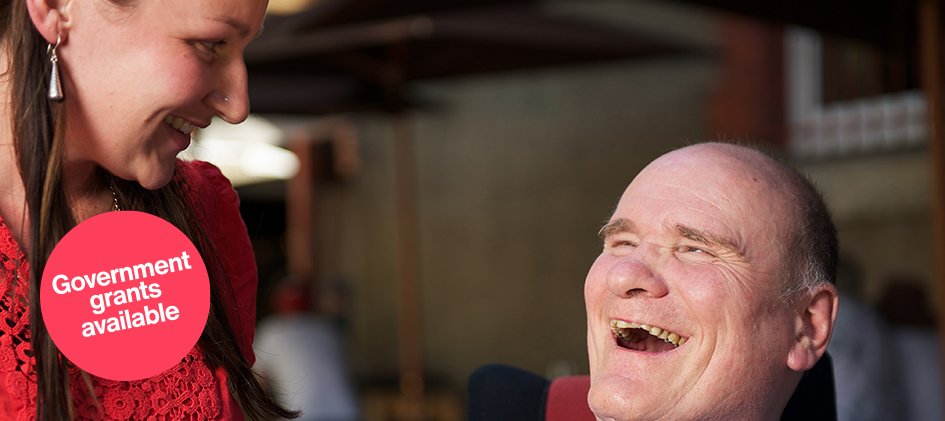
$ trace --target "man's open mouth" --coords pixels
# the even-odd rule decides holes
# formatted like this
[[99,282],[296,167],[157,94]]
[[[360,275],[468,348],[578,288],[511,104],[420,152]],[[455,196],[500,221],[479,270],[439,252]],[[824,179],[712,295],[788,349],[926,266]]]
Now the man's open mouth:
[[674,349],[684,344],[687,339],[675,333],[653,326],[631,322],[627,322],[620,320],[610,320],[610,326],[619,346],[629,349],[638,351],[658,353]]

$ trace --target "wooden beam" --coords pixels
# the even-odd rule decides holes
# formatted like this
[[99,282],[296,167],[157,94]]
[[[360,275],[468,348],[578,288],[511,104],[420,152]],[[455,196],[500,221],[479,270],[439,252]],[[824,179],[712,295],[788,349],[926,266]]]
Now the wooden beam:
[[[942,51],[941,0],[920,0],[917,11],[919,28],[919,40],[921,75],[927,103],[928,142],[932,173],[932,201],[933,235],[938,295],[938,322],[940,338],[945,339],[945,138],[943,138],[943,121],[942,104],[943,96]],[[945,364],[945,347],[942,347],[942,360]]]
[[422,344],[421,291],[419,277],[419,257],[417,217],[417,182],[412,132],[409,117],[405,112],[394,116],[393,141],[395,207],[397,226],[397,275],[399,290],[399,354],[401,371],[400,388],[404,396],[408,399],[407,406],[409,410],[404,419],[418,421],[422,419],[422,398],[424,391]]
[[248,45],[245,52],[245,60],[247,65],[288,59],[301,56],[310,56],[368,48],[378,48],[408,42],[414,39],[425,39],[432,35],[432,23],[428,17],[420,15],[403,17],[380,23],[357,24],[338,28],[326,28],[313,33],[295,37],[278,37],[270,39],[262,39]]
[[[316,267],[315,239],[317,238],[315,230],[315,220],[316,180],[317,170],[314,155],[314,143],[306,139],[296,139],[288,144],[288,149],[297,155],[300,161],[300,170],[293,178],[287,180],[286,205],[286,250],[288,271],[290,275],[297,276],[305,282],[312,282],[316,274]],[[316,285],[308,285],[315,290]]]
[[759,21],[742,16],[725,13],[716,13],[714,17],[724,48],[722,52],[720,77],[708,100],[707,119],[708,132],[711,138],[718,136],[718,141],[745,141],[782,146],[786,146],[786,130],[784,102],[784,35],[782,26]]

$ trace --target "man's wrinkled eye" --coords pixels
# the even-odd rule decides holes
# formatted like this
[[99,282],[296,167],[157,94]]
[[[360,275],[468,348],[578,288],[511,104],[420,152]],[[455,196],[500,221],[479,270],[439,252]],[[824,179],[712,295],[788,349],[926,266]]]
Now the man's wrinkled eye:
[[636,244],[630,241],[623,240],[619,241],[613,241],[605,244],[612,248],[627,247],[636,247]]
[[698,247],[692,246],[684,246],[677,247],[677,251],[681,253],[696,254],[704,255],[708,257],[715,257],[715,254]]

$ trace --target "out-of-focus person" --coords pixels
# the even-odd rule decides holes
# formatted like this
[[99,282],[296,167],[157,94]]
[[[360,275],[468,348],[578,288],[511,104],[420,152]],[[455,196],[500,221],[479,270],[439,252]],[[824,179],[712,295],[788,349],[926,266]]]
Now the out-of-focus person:
[[[272,302],[275,313],[260,321],[254,346],[257,359],[254,367],[267,382],[278,402],[289,408],[302,410],[301,420],[312,421],[355,421],[360,419],[360,410],[344,355],[344,342],[336,320],[310,312],[308,289],[296,279],[289,278],[276,287]],[[325,293],[321,304],[333,313],[343,312],[338,306],[343,304],[347,297],[339,296],[344,291],[333,288]],[[334,297],[338,302],[331,305],[324,303],[326,297]]]

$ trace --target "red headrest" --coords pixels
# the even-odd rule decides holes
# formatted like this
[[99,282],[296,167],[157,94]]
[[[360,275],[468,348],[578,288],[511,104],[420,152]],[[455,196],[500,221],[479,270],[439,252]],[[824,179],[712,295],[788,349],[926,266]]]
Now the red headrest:
[[586,376],[572,376],[557,378],[552,382],[548,392],[546,411],[546,421],[596,421],[595,417],[589,408],[587,398],[590,385],[590,377]]

